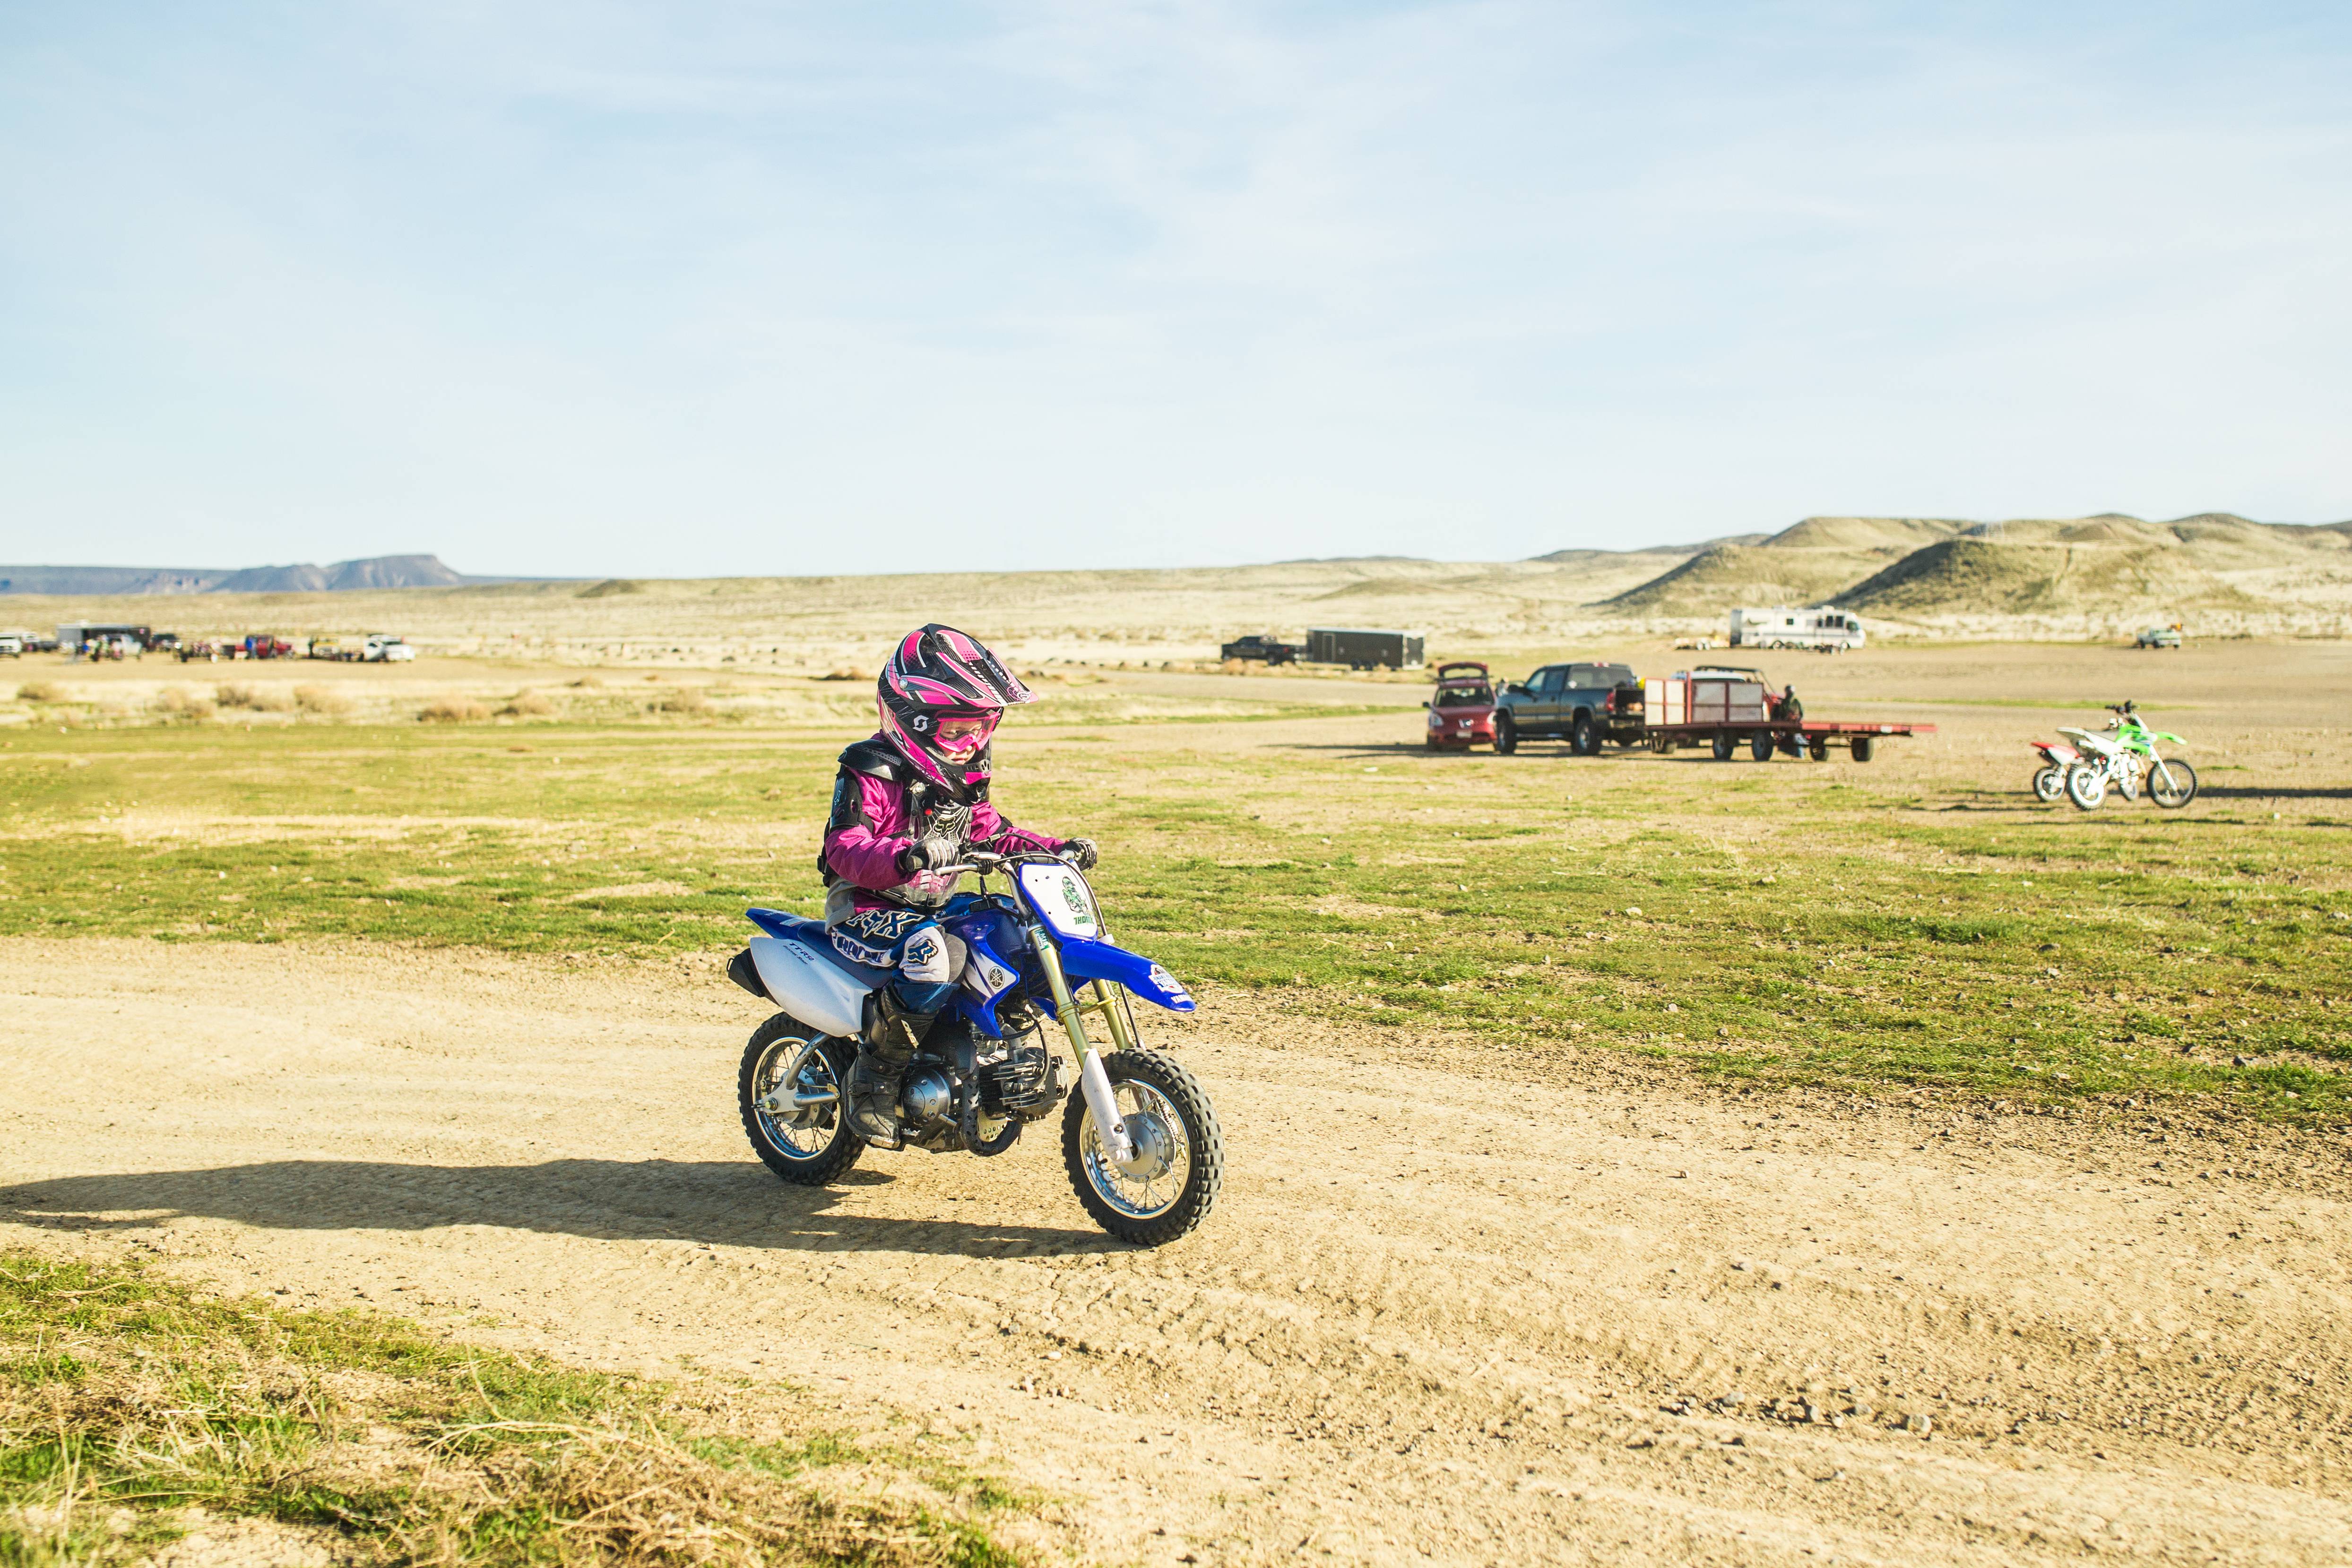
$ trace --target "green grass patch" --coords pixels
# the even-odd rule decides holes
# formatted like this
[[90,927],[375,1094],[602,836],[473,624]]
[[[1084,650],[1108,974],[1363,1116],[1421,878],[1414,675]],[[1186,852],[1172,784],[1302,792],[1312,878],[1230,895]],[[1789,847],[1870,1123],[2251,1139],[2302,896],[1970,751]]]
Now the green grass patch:
[[[1570,1041],[1635,1049],[1756,1082],[1947,1087],[2000,1098],[2197,1095],[2291,1121],[2343,1118],[2352,1043],[2352,917],[2342,828],[2323,817],[2284,822],[2203,801],[2180,815],[2124,806],[2095,816],[1832,763],[1714,764],[1691,758],[1426,756],[1414,746],[1193,744],[1191,731],[1058,741],[1014,724],[998,741],[998,802],[1014,821],[1098,838],[1107,854],[1097,877],[1118,936],[1191,979],[1288,991],[1328,1016],[1472,1030],[1525,1050]],[[17,734],[0,747],[0,934],[271,941],[341,937],[550,953],[661,954],[731,946],[752,902],[814,912],[821,892],[813,863],[843,734],[540,725],[529,732],[347,726]]]
[[622,1378],[437,1338],[397,1319],[366,1312],[306,1312],[206,1295],[136,1268],[57,1261],[17,1249],[0,1253],[0,1565],[132,1562],[183,1532],[193,1515],[265,1519],[318,1532],[357,1559],[389,1563],[1016,1563],[990,1526],[1034,1502],[942,1459],[859,1445],[788,1394]]

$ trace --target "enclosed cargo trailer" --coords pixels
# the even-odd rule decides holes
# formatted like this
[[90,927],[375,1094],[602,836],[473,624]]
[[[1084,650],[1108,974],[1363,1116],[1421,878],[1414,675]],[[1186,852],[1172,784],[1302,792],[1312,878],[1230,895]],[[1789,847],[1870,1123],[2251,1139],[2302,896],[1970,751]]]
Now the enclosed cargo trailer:
[[1419,667],[1424,661],[1424,637],[1405,631],[1321,628],[1308,630],[1306,659],[1311,663],[1345,664],[1353,669]]

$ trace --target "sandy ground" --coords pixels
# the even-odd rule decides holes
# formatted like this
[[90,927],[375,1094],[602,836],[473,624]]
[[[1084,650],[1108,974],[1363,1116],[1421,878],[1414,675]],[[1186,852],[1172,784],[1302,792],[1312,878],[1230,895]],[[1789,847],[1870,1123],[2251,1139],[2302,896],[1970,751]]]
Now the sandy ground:
[[1201,1020],[1160,1030],[1215,1094],[1231,1160],[1223,1205],[1201,1233],[1157,1253],[1120,1249],[1087,1225],[1043,1135],[998,1160],[874,1154],[831,1191],[784,1187],[751,1159],[735,1119],[735,1061],[759,1010],[701,960],[661,967],[400,952],[16,940],[0,946],[0,1240],[157,1255],[189,1275],[310,1304],[365,1302],[589,1364],[793,1379],[861,1425],[898,1417],[1054,1496],[1100,1560],[1171,1562],[2032,1563],[2099,1554],[2147,1562],[2343,1563],[2352,1547],[2348,1175],[2339,1148],[2271,1134],[2220,1138],[2177,1117],[2121,1124],[1705,1093],[1600,1055],[1539,1067],[1437,1036],[1330,1030],[1239,997],[1211,995]]

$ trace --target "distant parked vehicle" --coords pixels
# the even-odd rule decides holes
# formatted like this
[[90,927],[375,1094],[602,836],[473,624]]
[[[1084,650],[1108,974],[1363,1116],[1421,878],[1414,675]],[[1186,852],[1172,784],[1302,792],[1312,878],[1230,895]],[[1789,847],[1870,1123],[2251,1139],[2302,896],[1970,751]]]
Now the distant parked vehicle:
[[266,633],[256,633],[247,635],[229,649],[231,658],[270,659],[290,656],[294,651],[291,642]]
[[[2179,809],[2192,801],[2200,786],[2194,769],[2183,760],[2158,756],[2155,744],[2160,740],[2187,745],[2178,735],[2153,731],[2137,716],[2136,704],[2128,700],[2107,709],[2116,716],[2104,734],[2063,726],[2059,733],[2071,738],[2082,755],[2064,775],[2063,787],[2068,799],[2081,810],[2095,810],[2102,803],[2111,784],[2127,800],[2137,800],[2144,779],[2149,798],[2161,809]],[[2037,795],[2042,785],[2037,774]]]
[[2184,646],[2183,627],[2176,623],[2168,626],[2146,628],[2137,632],[2136,645],[2141,649],[2179,649]]
[[1880,739],[1935,733],[1936,726],[1902,723],[1856,723],[1807,719],[1791,685],[1775,695],[1760,669],[1723,665],[1706,665],[1644,683],[1648,745],[1663,754],[1686,745],[1707,744],[1716,761],[1731,761],[1743,741],[1756,762],[1769,761],[1776,751],[1796,758],[1826,760],[1832,746],[1844,746],[1855,762],[1870,762]]
[[382,633],[369,634],[362,646],[362,657],[364,662],[412,662],[416,657],[415,650],[402,638]]
[[1441,664],[1436,671],[1436,691],[1426,706],[1429,711],[1425,746],[1430,749],[1470,749],[1477,744],[1493,744],[1496,737],[1496,699],[1487,666],[1480,662],[1455,662]]
[[1265,636],[1251,634],[1223,644],[1220,651],[1222,660],[1262,661],[1272,666],[1296,663],[1304,651],[1303,645],[1286,643]]
[[1864,645],[1865,632],[1860,617],[1834,608],[1809,609],[1780,606],[1776,607],[1734,609],[1730,615],[1729,640],[1733,647],[1772,649],[1809,649],[1831,653]]
[[1424,661],[1424,638],[1403,631],[1310,628],[1305,658],[1311,663],[1344,664],[1358,670],[1386,668],[1399,670],[1420,666]]
[[1496,699],[1495,746],[1497,752],[1510,754],[1523,738],[1566,738],[1578,756],[1598,755],[1605,739],[1628,747],[1641,740],[1644,727],[1643,688],[1629,665],[1589,661],[1540,667],[1524,682],[1506,684]]
[[14,633],[0,634],[0,657],[20,658],[25,651],[25,638]]

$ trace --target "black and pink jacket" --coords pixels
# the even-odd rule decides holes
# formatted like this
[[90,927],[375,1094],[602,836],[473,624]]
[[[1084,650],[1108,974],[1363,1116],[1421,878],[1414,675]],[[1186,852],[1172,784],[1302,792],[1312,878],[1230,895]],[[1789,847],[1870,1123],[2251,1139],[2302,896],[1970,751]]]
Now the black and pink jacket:
[[841,881],[854,885],[854,908],[897,907],[938,908],[952,894],[958,876],[926,871],[908,878],[898,870],[898,856],[926,833],[942,833],[967,844],[1000,852],[1059,851],[1066,841],[1018,829],[1004,821],[987,799],[988,779],[981,772],[960,800],[922,777],[896,746],[879,734],[844,751],[818,866],[829,887]]

